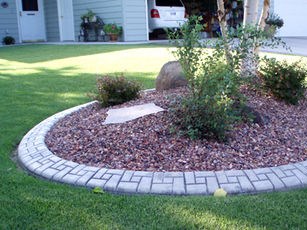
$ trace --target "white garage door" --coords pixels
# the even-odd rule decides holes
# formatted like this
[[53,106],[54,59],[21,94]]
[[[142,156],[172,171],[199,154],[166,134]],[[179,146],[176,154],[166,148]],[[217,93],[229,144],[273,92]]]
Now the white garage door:
[[278,36],[306,36],[307,38],[307,0],[274,0],[274,12],[278,14],[284,21],[284,25],[279,31]]

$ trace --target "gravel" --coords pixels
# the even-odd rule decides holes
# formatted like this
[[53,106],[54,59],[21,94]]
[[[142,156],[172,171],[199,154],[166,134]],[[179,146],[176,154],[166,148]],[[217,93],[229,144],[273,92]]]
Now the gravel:
[[[243,88],[243,92],[247,97],[247,103],[269,121],[263,125],[252,123],[241,123],[236,125],[230,133],[230,137],[227,143],[221,143],[210,140],[192,140],[169,132],[172,124],[167,111],[150,115],[121,124],[102,125],[106,117],[107,108],[100,108],[98,103],[89,106],[64,118],[54,125],[47,135],[45,141],[49,149],[56,155],[62,158],[87,165],[109,168],[149,171],[184,171],[248,169],[276,166],[307,160],[307,100],[302,100],[298,106],[288,105],[275,99],[269,95],[264,95],[257,91]],[[186,88],[179,88],[173,90],[143,93],[139,99],[111,108],[116,108],[153,102],[157,105],[167,110],[172,97],[186,92]]]

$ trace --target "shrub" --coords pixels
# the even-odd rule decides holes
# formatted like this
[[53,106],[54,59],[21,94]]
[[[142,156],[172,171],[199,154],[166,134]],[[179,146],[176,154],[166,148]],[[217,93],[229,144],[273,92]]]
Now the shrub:
[[203,49],[202,44],[199,39],[199,33],[203,30],[203,26],[201,22],[202,17],[191,16],[186,23],[181,26],[180,31],[168,31],[168,35],[171,40],[171,42],[175,45],[177,49],[172,53],[181,65],[186,79],[188,81],[188,85],[193,94],[197,92],[197,82],[201,75],[202,63],[204,55],[205,49]]
[[[199,40],[199,33],[203,27],[200,23],[201,18],[197,17],[191,17],[188,22],[181,27],[180,33],[170,32],[169,36],[173,41],[177,48],[173,53],[182,66],[185,75],[187,79],[190,92],[189,97],[176,99],[170,110],[175,126],[174,130],[179,129],[182,134],[187,135],[191,138],[204,138],[222,140],[227,140],[227,133],[240,115],[241,105],[243,105],[243,98],[239,92],[239,87],[242,83],[239,75],[235,63],[228,64],[225,58],[225,51],[223,48],[225,45],[225,40],[221,38],[211,45],[215,48],[212,52],[205,49],[207,44],[203,43]],[[236,54],[232,60],[237,60],[239,61]],[[182,40],[179,39],[181,35]]]
[[113,77],[106,75],[108,76],[104,76],[97,79],[97,92],[95,97],[94,98],[99,101],[102,105],[103,106],[107,106],[120,104],[137,98],[139,96],[139,92],[141,88],[140,84],[134,81],[126,79],[124,76],[119,76]]
[[[285,47],[285,44],[279,39],[275,38],[267,39],[267,34],[263,31],[254,26],[246,26],[235,29],[229,29],[228,33],[222,37],[215,40],[212,44],[203,42],[199,40],[199,33],[203,30],[203,26],[200,22],[202,17],[193,16],[181,27],[179,32],[169,32],[169,37],[177,49],[173,53],[180,63],[188,83],[190,94],[189,98],[181,98],[180,102],[174,103],[172,109],[174,122],[181,131],[193,138],[213,138],[224,141],[227,137],[227,131],[233,126],[237,119],[242,119],[247,121],[252,120],[250,117],[255,117],[246,109],[244,97],[238,89],[245,83],[252,84],[256,78],[259,58],[254,48],[265,46],[274,48],[281,44]],[[212,50],[208,52],[208,44]]]
[[173,107],[171,111],[173,115],[173,120],[175,125],[180,128],[180,133],[188,136],[192,139],[205,138],[209,139],[226,140],[226,132],[230,129],[232,121],[231,117],[229,112],[231,107],[232,102],[229,98],[221,96],[213,97],[205,96],[202,98],[195,98],[191,96],[186,98],[181,98],[180,105]]
[[286,61],[278,61],[273,58],[271,59],[265,58],[260,70],[261,70],[261,75],[264,82],[265,88],[269,90],[274,96],[288,103],[293,104],[297,104],[299,100],[303,98],[305,89],[304,82],[307,77],[306,69],[300,62],[296,62],[289,65]]
[[238,91],[238,86],[235,82],[236,75],[220,64],[219,68],[215,67],[210,75],[204,77],[199,92],[196,96],[192,94],[187,97],[175,100],[170,111],[171,111],[172,118],[176,126],[180,129],[181,133],[188,136],[193,139],[199,138],[216,139],[220,141],[223,141],[227,139],[227,133],[238,118],[240,112],[241,106],[234,106],[235,102],[239,101],[240,95]]
[[3,39],[2,43],[6,45],[10,45],[15,44],[15,39],[13,37],[9,36],[5,36]]

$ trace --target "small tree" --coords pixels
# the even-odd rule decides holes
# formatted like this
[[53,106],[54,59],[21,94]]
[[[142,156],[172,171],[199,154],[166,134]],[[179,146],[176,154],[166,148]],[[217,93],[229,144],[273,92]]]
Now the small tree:
[[[258,18],[259,0],[244,0],[244,15],[242,28],[238,29],[238,34],[234,34],[232,30],[230,33],[239,38],[239,44],[237,45],[240,49],[234,52],[240,51],[236,54],[239,55],[241,60],[240,62],[241,76],[246,77],[256,77],[258,68],[259,61],[258,55],[259,51],[259,47],[264,46],[276,47],[278,44],[283,44],[285,48],[285,43],[281,42],[281,39],[273,38],[269,41],[266,41],[267,37],[267,33],[264,33],[265,21],[268,16],[270,5],[270,0],[264,0],[262,8],[261,18]],[[224,46],[226,58],[228,63],[234,65],[231,53],[232,53],[231,49],[233,49],[233,44],[229,44],[232,42],[225,31],[227,31],[227,27],[225,17],[224,0],[217,0],[218,10],[218,16],[224,42]]]
[[[187,22],[187,23],[183,24],[180,29],[180,34],[176,31],[174,32],[168,31],[168,35],[173,42],[177,49],[174,55],[178,60],[181,65],[189,86],[193,95],[197,95],[197,86],[200,72],[201,67],[203,60],[203,54],[204,50],[202,48],[202,43],[199,39],[199,33],[203,30],[203,26],[201,22],[202,17],[191,16]],[[184,39],[179,39],[182,37]]]
[[181,27],[180,33],[174,32],[169,32],[169,36],[177,48],[173,53],[180,63],[187,80],[190,91],[190,94],[175,100],[171,110],[172,119],[179,129],[178,133],[182,133],[194,138],[212,138],[220,140],[225,140],[227,136],[227,131],[230,130],[237,118],[239,107],[235,107],[234,104],[241,104],[241,95],[238,90],[241,83],[238,77],[236,69],[238,59],[229,52],[230,64],[226,61],[224,47],[231,43],[225,42],[224,37],[219,38],[218,41],[212,44],[214,49],[211,51],[205,48],[209,45],[199,40],[199,34],[202,30],[201,17],[194,16],[189,18],[188,22]]

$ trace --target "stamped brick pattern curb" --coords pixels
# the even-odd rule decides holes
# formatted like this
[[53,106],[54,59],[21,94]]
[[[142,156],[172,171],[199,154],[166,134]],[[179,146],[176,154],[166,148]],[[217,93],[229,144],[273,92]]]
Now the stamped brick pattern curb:
[[87,106],[95,102],[91,102],[64,111],[56,114],[48,118],[37,125],[26,134],[22,140],[18,148],[18,160],[21,165],[32,174],[53,181],[78,186],[84,186],[89,188],[100,187],[105,191],[118,193],[143,194],[161,194],[184,195],[212,195],[217,188],[222,188],[230,194],[255,193],[286,190],[294,188],[307,187],[307,161],[299,163],[267,168],[262,168],[251,170],[209,171],[181,172],[153,172],[122,170],[101,168],[88,166],[59,158],[50,151],[45,144],[44,140],[47,133],[56,122],[69,114]]

